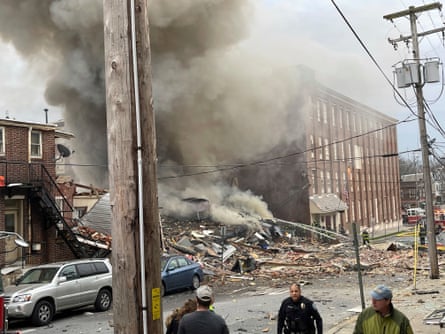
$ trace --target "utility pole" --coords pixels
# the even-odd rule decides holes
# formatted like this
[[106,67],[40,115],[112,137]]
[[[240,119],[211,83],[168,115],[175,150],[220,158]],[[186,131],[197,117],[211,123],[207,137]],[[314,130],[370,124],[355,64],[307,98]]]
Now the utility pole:
[[160,258],[161,252],[156,172],[155,126],[152,100],[151,68],[148,11],[147,0],[103,0],[106,94],[108,153],[108,161],[112,218],[113,311],[114,333],[163,334],[162,317]]
[[435,227],[432,192],[432,185],[429,158],[429,148],[426,128],[425,115],[423,92],[422,90],[423,86],[420,65],[420,57],[418,39],[419,36],[424,36],[445,29],[443,28],[425,32],[418,34],[416,22],[417,14],[426,11],[436,9],[441,9],[442,5],[437,2],[417,7],[411,5],[408,10],[386,15],[382,18],[392,21],[396,18],[409,16],[411,31],[411,36],[405,37],[395,40],[388,40],[393,44],[399,41],[406,41],[412,38],[413,50],[413,57],[416,65],[418,82],[414,83],[416,95],[417,103],[420,138],[422,154],[423,170],[423,174],[424,180],[426,205],[425,210],[427,225],[428,252],[430,263],[430,279],[440,279],[437,255],[435,231]]

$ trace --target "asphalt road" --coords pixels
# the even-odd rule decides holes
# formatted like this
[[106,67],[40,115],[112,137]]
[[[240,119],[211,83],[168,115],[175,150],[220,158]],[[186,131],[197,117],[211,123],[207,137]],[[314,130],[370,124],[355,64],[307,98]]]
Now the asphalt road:
[[[228,294],[223,295],[216,293],[215,311],[225,318],[231,333],[276,333],[276,315],[282,300],[288,296],[288,287],[275,288],[250,286],[239,290],[232,291]],[[333,327],[339,322],[355,314],[351,309],[359,309],[361,304],[361,297],[357,273],[351,272],[350,274],[337,278],[309,280],[302,288],[303,295],[313,300],[316,304],[323,318],[325,331]],[[70,334],[113,333],[113,312],[96,313],[90,308],[79,310],[58,314],[52,323],[48,326],[35,328],[22,321],[11,323],[10,329],[19,329],[26,333],[38,333],[55,334],[66,333]],[[393,276],[393,277],[364,276],[362,280],[365,300],[369,304],[369,292],[377,283],[388,283],[394,286],[398,284],[405,284],[406,277]],[[163,307],[164,319],[175,308],[181,306],[186,299],[194,297],[194,293],[191,290],[168,295],[163,298]]]

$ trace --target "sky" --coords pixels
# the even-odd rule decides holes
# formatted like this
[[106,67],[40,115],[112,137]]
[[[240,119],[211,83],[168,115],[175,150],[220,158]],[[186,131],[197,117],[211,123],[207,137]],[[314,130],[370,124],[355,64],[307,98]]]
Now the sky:
[[[400,152],[420,148],[418,124],[409,108],[398,103],[403,103],[400,98],[396,98],[392,88],[371,58],[351,31],[331,1],[271,1],[265,1],[267,6],[260,6],[260,28],[255,30],[256,34],[255,38],[264,40],[260,48],[273,50],[273,56],[284,66],[290,66],[301,62],[315,69],[317,79],[329,87],[360,102],[401,121],[408,120],[398,127],[398,144]],[[412,51],[412,44],[398,43],[397,50],[387,40],[411,35],[408,17],[401,17],[391,22],[382,18],[385,15],[402,11],[411,6],[420,6],[430,3],[423,1],[387,0],[359,1],[336,0],[336,4],[386,76],[394,83],[394,66],[404,60],[413,58]],[[439,123],[444,121],[442,86],[439,82],[424,85],[424,95]],[[419,40],[421,58],[444,58],[443,36],[436,33]],[[443,27],[443,16],[438,10],[432,10],[420,15],[418,19],[418,33]],[[417,112],[415,98],[411,89],[399,89],[400,93],[413,110]],[[436,137],[437,149],[443,152],[444,139],[435,129],[428,125],[428,133],[432,139]]]
[[[210,79],[199,87],[212,87],[206,96],[209,107],[218,91],[239,84],[240,90],[230,92],[245,104],[236,111],[236,116],[242,115],[241,111],[251,106],[254,95],[252,90],[263,96],[265,105],[285,109],[288,96],[283,91],[297,88],[289,78],[257,84],[259,73],[278,71],[291,73],[296,66],[303,64],[314,69],[317,80],[330,88],[401,121],[407,121],[398,126],[399,152],[410,151],[420,147],[418,123],[409,108],[398,103],[391,86],[351,31],[331,1],[323,0],[229,0],[227,6],[219,5],[221,0],[184,0],[166,1],[150,0],[155,15],[150,19],[153,26],[153,44],[163,56],[162,60],[153,59],[155,105],[162,113],[176,101],[171,95],[185,90],[173,81],[171,76],[181,74],[179,82],[184,83],[212,67],[211,73],[221,79],[216,83]],[[88,109],[103,108],[103,103],[97,101],[101,95],[103,77],[100,73],[86,80],[88,74],[99,72],[95,64],[84,55],[97,56],[96,46],[87,40],[101,15],[101,1],[81,0],[39,0],[38,8],[29,8],[33,0],[4,0],[0,5],[0,72],[3,79],[0,83],[0,116],[29,121],[44,122],[46,107],[50,123],[65,118],[71,131],[76,132],[83,125],[76,120],[71,110],[76,107],[87,109],[84,104],[75,104],[64,99],[74,91],[77,99],[90,99]],[[405,59],[412,58],[412,46],[399,43],[396,51],[387,39],[410,35],[409,20],[405,17],[389,22],[382,16],[427,3],[422,0],[336,0],[336,4],[386,76],[392,81],[394,65]],[[182,60],[187,59],[192,66],[185,72],[172,71],[179,66],[178,57],[171,55],[171,45],[161,42],[170,31],[164,27],[188,24],[182,15],[193,9],[197,13],[209,4],[218,9],[213,22],[204,22],[217,39],[203,51],[199,42],[182,45]],[[439,124],[444,122],[442,84],[425,84],[424,94]],[[420,58],[444,57],[443,40],[441,34],[433,34],[420,40]],[[443,27],[443,19],[439,10],[431,10],[419,16],[418,32]],[[74,39],[53,37],[50,44],[45,36],[51,27],[49,22],[60,31],[71,33],[80,31],[80,45],[67,52],[65,46]],[[445,152],[445,139],[428,124],[428,135],[436,140],[435,146],[439,152]],[[416,113],[415,100],[411,89],[401,89],[400,93]],[[202,38],[203,31],[191,30],[187,40]],[[70,15],[75,9],[88,8],[87,15]],[[49,16],[35,22],[30,18],[39,16],[38,9]],[[82,116],[95,125],[98,121],[85,112]],[[90,163],[89,159],[78,153],[79,162]],[[227,99],[225,105],[234,106],[235,99]],[[234,77],[233,72],[242,72],[242,77]],[[264,119],[263,131],[270,120]],[[65,47],[55,47],[57,40]],[[206,149],[216,151],[210,143]],[[58,65],[65,71],[55,71]],[[160,130],[165,128],[161,118]],[[235,117],[234,110],[227,117]],[[15,24],[21,19],[24,25]],[[273,126],[279,128],[277,121]]]

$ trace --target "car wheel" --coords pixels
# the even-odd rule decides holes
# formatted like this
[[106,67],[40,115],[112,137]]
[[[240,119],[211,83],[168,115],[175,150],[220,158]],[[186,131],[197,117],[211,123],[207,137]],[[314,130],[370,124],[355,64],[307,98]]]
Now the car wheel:
[[161,296],[165,296],[166,290],[165,284],[166,283],[162,282],[161,287]]
[[111,306],[112,298],[112,294],[110,290],[106,289],[101,289],[98,294],[95,303],[95,307],[96,311],[100,312],[107,311]]
[[200,286],[200,279],[198,275],[194,275],[192,279],[192,288],[194,289],[198,289]]
[[52,303],[46,300],[41,300],[43,301],[38,302],[34,308],[32,315],[32,323],[37,326],[41,326],[46,325],[50,323],[54,315],[54,307]]

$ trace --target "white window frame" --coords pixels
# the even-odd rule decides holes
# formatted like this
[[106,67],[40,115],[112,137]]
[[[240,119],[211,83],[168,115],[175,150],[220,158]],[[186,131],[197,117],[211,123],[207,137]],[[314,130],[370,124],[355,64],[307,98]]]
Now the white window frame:
[[324,171],[322,170],[320,170],[320,182],[321,186],[319,190],[318,191],[322,194],[326,193],[325,192],[325,180]]
[[[41,158],[42,156],[42,132],[37,130],[33,130],[31,131],[30,146],[30,156],[33,158]],[[35,139],[34,135],[38,135],[38,138],[39,142],[37,143],[32,141]],[[37,154],[34,152],[33,148],[37,148],[38,151]]]
[[320,122],[321,122],[321,113],[322,103],[319,99],[319,101],[317,101],[317,121]]
[[323,103],[323,123],[326,124],[328,123],[327,106],[327,104],[325,103]]
[[315,159],[315,149],[314,136],[312,135],[310,135],[310,141],[311,149],[310,156],[311,154],[311,159]]
[[340,117],[338,118],[339,124],[339,128],[343,128],[343,117],[344,111],[341,107],[339,110],[338,116]]
[[326,138],[324,138],[324,144],[325,156],[325,160],[330,160],[329,140]]
[[331,183],[331,176],[329,171],[326,171],[326,183],[327,193],[331,193],[332,192]]
[[5,127],[0,127],[0,156],[4,156],[6,154],[5,151]]
[[323,160],[323,142],[322,137],[318,137],[318,142],[319,156],[319,160]]

